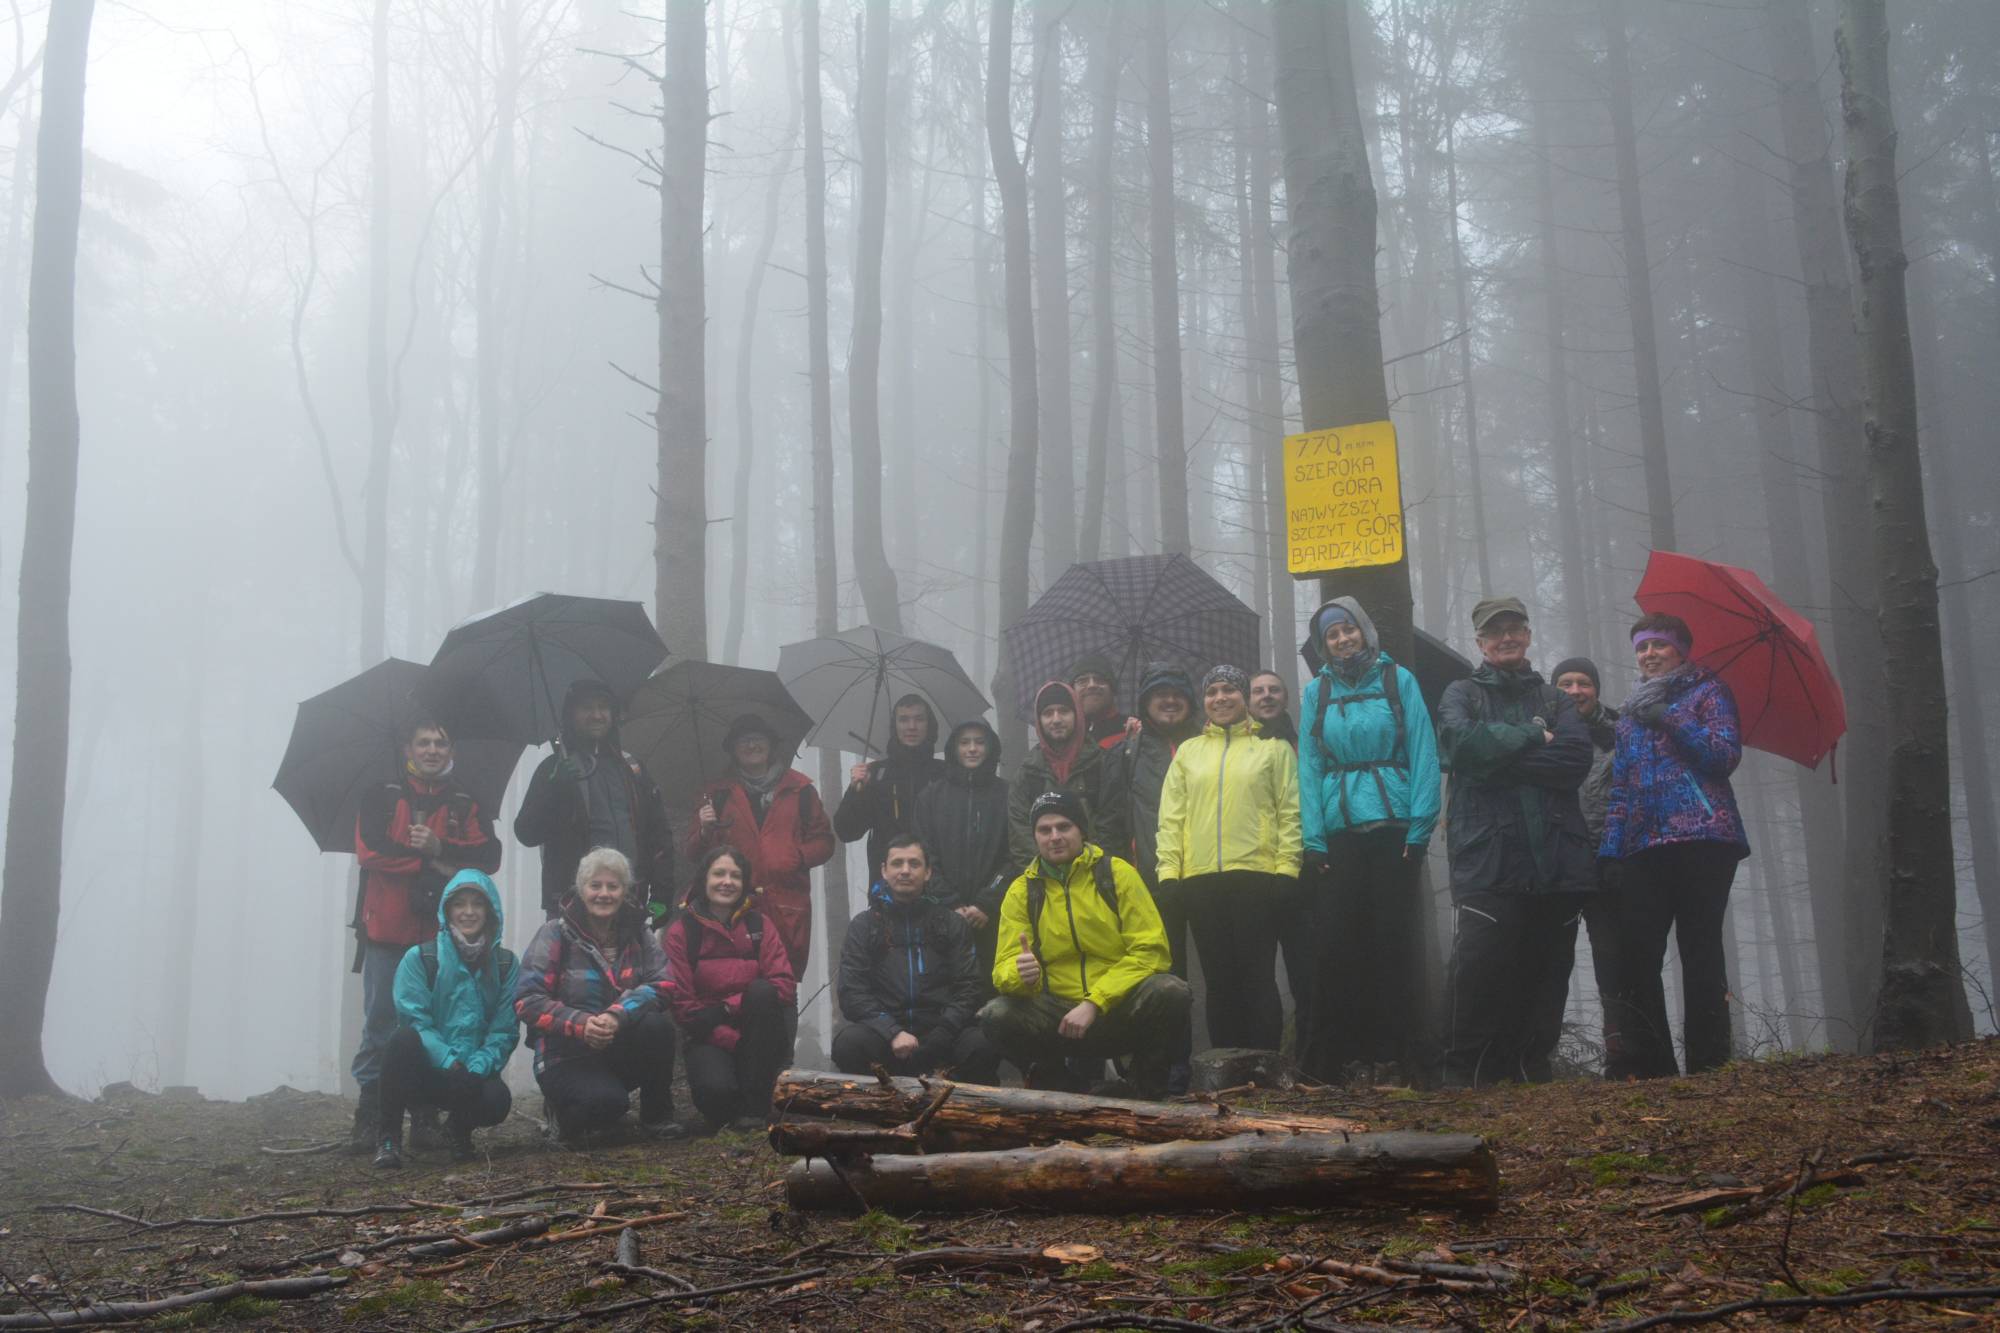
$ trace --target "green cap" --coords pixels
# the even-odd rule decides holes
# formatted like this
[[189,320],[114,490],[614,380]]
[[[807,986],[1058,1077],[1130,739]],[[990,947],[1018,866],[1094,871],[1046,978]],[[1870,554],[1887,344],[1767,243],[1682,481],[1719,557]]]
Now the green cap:
[[1525,606],[1519,598],[1509,596],[1485,598],[1476,603],[1471,612],[1471,618],[1475,633],[1483,633],[1488,625],[1496,618],[1506,615],[1516,616],[1525,621],[1529,620]]

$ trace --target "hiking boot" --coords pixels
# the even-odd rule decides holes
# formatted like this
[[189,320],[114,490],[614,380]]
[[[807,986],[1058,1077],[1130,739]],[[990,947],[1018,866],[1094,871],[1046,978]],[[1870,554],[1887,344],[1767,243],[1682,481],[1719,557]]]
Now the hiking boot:
[[435,1151],[446,1146],[446,1136],[439,1126],[438,1111],[434,1108],[412,1109],[409,1113],[409,1142],[412,1149],[421,1152]]
[[380,1117],[380,1092],[378,1083],[361,1085],[348,1141],[348,1151],[358,1153],[367,1152],[376,1147],[381,1136]]
[[470,1126],[462,1123],[456,1115],[446,1117],[445,1132],[452,1161],[461,1163],[473,1161],[477,1156]]
[[378,1168],[393,1169],[402,1167],[403,1159],[399,1146],[393,1138],[383,1138],[380,1143],[373,1157],[373,1165]]

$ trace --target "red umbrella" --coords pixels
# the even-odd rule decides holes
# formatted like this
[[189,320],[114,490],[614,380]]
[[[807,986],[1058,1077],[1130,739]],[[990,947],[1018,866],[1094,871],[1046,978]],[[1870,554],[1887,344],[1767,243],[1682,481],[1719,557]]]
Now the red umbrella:
[[1694,660],[1715,672],[1732,690],[1739,708],[1743,743],[1813,768],[1832,751],[1847,727],[1843,693],[1825,659],[1812,624],[1781,601],[1754,572],[1667,551],[1653,551],[1635,599],[1643,610],[1673,614],[1688,623],[1694,638]]

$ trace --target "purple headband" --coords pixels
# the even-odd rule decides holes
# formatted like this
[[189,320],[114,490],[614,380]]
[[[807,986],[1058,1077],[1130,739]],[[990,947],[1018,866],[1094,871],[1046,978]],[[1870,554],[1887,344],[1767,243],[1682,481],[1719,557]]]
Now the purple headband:
[[1644,642],[1656,640],[1668,643],[1676,647],[1684,658],[1691,655],[1691,642],[1684,637],[1664,629],[1650,628],[1635,632],[1631,637],[1632,646],[1636,652]]

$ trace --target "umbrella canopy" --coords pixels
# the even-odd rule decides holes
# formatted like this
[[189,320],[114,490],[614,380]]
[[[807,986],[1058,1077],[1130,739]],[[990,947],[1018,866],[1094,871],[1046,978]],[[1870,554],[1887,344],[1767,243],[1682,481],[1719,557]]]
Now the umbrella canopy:
[[1739,710],[1743,743],[1814,768],[1831,751],[1846,728],[1844,695],[1824,657],[1812,624],[1785,604],[1752,571],[1665,551],[1654,551],[1635,598],[1644,611],[1670,613],[1687,622],[1694,636],[1693,660],[1715,672],[1732,690]]
[[1087,656],[1102,656],[1113,663],[1128,703],[1145,663],[1166,660],[1198,679],[1219,662],[1254,669],[1259,663],[1259,615],[1183,554],[1083,562],[1070,566],[1004,634],[1003,654],[1022,716],[1032,716],[1035,692],[1049,680],[1067,680],[1073,664]]
[[661,663],[668,653],[641,605],[636,602],[543,593],[463,621],[448,633],[428,669],[419,693],[459,735],[496,738],[538,745],[559,735],[563,722],[560,712],[564,692],[577,680],[595,679],[607,685],[622,705]]
[[938,715],[942,730],[983,716],[991,705],[947,649],[864,625],[835,635],[784,646],[780,651],[778,673],[790,695],[816,723],[806,743],[865,754],[882,754],[892,736],[894,701],[913,693],[926,699]]
[[[299,704],[289,742],[273,786],[297,813],[322,852],[353,852],[358,803],[367,790],[397,779],[403,772],[403,728],[423,710],[415,692],[427,669],[416,663],[390,658]],[[472,796],[489,822],[494,818],[524,746],[510,740],[455,739],[455,761],[450,780]]]
[[[1420,628],[1413,627],[1414,661],[1404,664],[1416,678],[1427,706],[1434,712],[1445,687],[1457,680],[1470,678],[1475,665],[1441,640]],[[1300,648],[1300,655],[1310,673],[1316,675],[1324,664],[1324,653],[1309,631]]]
[[789,766],[813,722],[790,695],[776,672],[682,659],[662,669],[638,688],[627,707],[620,734],[625,747],[640,758],[659,786],[670,811],[682,811],[692,807],[705,783],[730,771],[731,760],[722,743],[731,721],[745,714],[757,715],[777,737],[771,762],[781,767]]

